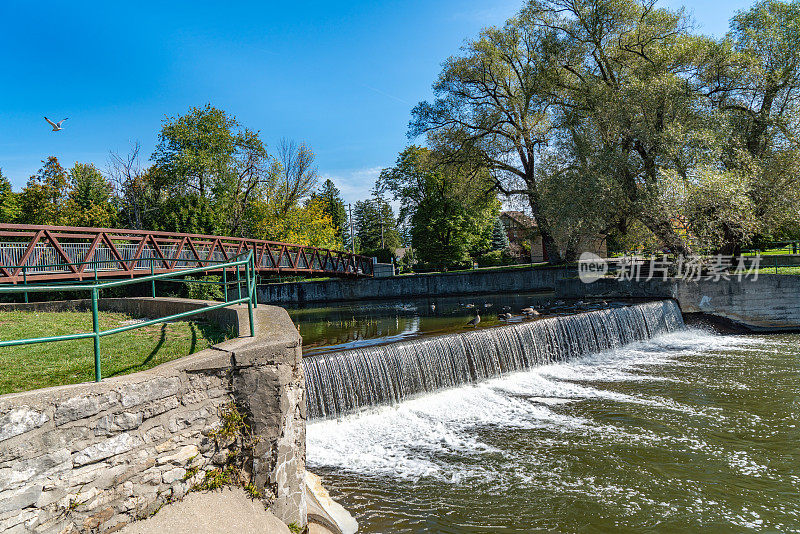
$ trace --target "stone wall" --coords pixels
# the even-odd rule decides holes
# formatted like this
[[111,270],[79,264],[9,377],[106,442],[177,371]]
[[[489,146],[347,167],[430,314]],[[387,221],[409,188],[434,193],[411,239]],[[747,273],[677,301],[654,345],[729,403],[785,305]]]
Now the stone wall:
[[324,281],[270,284],[259,285],[257,289],[259,301],[274,304],[341,301],[371,299],[447,296],[457,294],[477,294],[553,290],[557,280],[565,275],[564,268],[508,268],[510,269],[475,270],[466,272],[408,275],[385,278],[340,279]]
[[[235,460],[244,464],[245,479],[257,486],[274,514],[287,523],[305,524],[306,512],[303,488],[305,449],[305,409],[300,338],[284,309],[260,305],[255,313],[257,338],[237,338],[203,351],[136,374],[106,379],[101,382],[62,386],[0,397],[0,532],[112,532],[130,521],[153,514],[164,504],[179,498],[206,479],[206,473]],[[253,430],[255,447],[236,453],[236,439],[220,434],[225,409],[235,403]],[[233,312],[246,318],[246,307]]]
[[675,298],[684,313],[702,313],[727,319],[755,331],[789,331],[800,330],[800,276],[761,274],[756,280],[746,278],[714,281],[710,280],[688,281],[680,279],[641,281],[621,281],[611,278],[604,278],[587,285],[578,279],[565,279],[558,282],[556,289],[557,296],[564,298]]

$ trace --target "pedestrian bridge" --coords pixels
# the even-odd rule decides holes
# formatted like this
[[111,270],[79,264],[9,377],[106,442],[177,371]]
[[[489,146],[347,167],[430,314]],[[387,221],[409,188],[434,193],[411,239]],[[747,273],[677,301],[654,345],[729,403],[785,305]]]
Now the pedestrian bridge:
[[210,235],[119,229],[37,225],[0,224],[0,283],[22,283],[42,281],[132,277],[172,272],[199,267],[208,267],[230,261],[234,258],[252,251],[256,271],[260,274],[280,274],[302,276],[372,277],[372,259],[347,252],[293,244],[254,239]]

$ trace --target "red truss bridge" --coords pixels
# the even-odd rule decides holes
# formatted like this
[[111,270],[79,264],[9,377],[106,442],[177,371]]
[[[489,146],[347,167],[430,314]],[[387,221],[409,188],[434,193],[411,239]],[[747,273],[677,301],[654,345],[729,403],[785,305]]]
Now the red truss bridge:
[[0,283],[21,283],[56,280],[81,280],[99,278],[119,278],[173,272],[196,267],[207,267],[226,262],[252,250],[256,271],[261,274],[279,274],[313,276],[362,277],[372,276],[372,259],[352,253],[299,245],[254,239],[180,233],[117,229],[36,225],[0,224]]

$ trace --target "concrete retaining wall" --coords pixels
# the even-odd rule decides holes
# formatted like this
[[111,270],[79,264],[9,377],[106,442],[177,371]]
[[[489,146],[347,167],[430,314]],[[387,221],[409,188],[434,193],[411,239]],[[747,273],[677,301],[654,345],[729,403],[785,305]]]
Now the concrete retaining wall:
[[[238,338],[147,371],[91,383],[56,387],[0,396],[0,532],[112,532],[128,522],[152,514],[165,503],[178,498],[205,479],[207,472],[235,461],[244,464],[244,477],[258,488],[274,514],[287,523],[306,524],[304,485],[305,437],[305,409],[300,338],[284,309],[261,305],[255,312],[257,338]],[[242,451],[243,438],[220,435],[224,410],[235,403],[252,429],[255,445]],[[180,307],[204,304],[171,299],[158,304],[176,312]],[[228,311],[228,318],[237,317],[238,326],[247,329],[245,307]],[[142,315],[161,315],[142,301],[124,306],[141,306]]]
[[557,297],[566,298],[675,298],[684,313],[703,313],[731,320],[754,331],[789,331],[800,330],[800,276],[760,274],[757,280],[746,279],[688,281],[680,279],[641,281],[621,281],[610,278],[604,278],[587,285],[578,279],[565,279],[558,282],[556,289]]
[[411,275],[385,278],[348,279],[311,282],[304,282],[261,285],[257,287],[259,302],[274,304],[339,301],[394,298],[447,296],[457,294],[473,294],[554,290],[557,280],[563,277],[565,273],[563,268],[540,268],[534,269],[513,268],[498,270],[477,270],[466,272]]

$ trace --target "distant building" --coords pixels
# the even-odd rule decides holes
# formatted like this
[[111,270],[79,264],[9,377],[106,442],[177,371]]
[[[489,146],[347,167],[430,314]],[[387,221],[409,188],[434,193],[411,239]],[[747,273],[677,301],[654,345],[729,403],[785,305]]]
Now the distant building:
[[[520,262],[541,262],[548,261],[547,255],[542,244],[542,240],[534,219],[520,211],[502,211],[499,217],[508,237],[510,244],[511,254]],[[606,239],[602,236],[586,238],[578,248],[579,252],[590,251],[602,257],[607,257]]]

